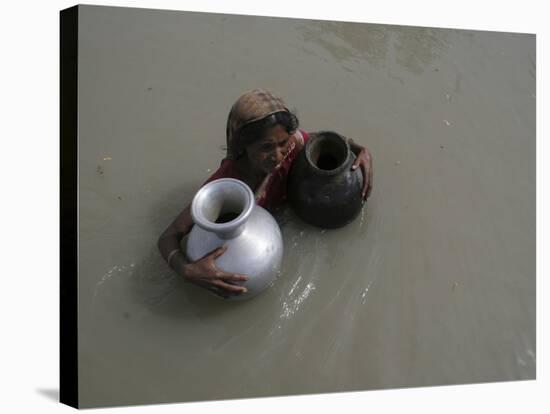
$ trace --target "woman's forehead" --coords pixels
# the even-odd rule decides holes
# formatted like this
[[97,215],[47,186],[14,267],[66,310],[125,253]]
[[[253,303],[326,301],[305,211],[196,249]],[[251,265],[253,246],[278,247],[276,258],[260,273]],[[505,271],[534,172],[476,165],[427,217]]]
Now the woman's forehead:
[[262,143],[265,142],[269,142],[282,140],[286,139],[289,135],[285,128],[281,125],[279,124],[274,126],[267,130],[263,137],[258,141]]
[[290,138],[290,135],[283,126],[279,125],[270,128],[264,133],[262,138],[256,140],[249,144],[249,148],[260,150],[264,146],[277,146],[285,141]]

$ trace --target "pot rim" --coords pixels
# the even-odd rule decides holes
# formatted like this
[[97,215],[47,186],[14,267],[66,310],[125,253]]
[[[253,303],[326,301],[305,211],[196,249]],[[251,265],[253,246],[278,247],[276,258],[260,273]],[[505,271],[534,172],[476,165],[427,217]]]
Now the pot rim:
[[[315,133],[313,138],[309,139],[304,148],[305,154],[306,159],[309,165],[318,173],[324,175],[334,175],[339,173],[346,169],[350,159],[350,147],[348,141],[341,135],[336,132],[332,131],[324,130],[326,131],[320,131]],[[340,141],[345,145],[346,149],[346,157],[342,164],[335,168],[331,170],[327,170],[319,168],[312,160],[311,155],[312,148],[319,139],[330,140],[336,140]]]
[[[240,227],[247,221],[251,214],[255,204],[254,194],[248,185],[240,180],[232,178],[221,178],[210,182],[203,186],[196,194],[193,199],[191,207],[191,215],[195,224],[207,231],[218,233],[232,233]],[[230,191],[238,191],[243,198],[244,207],[238,216],[234,219],[228,222],[222,223],[216,223],[210,220],[204,215],[201,206],[208,201],[208,196],[218,192],[228,192]],[[232,188],[227,188],[228,184]]]

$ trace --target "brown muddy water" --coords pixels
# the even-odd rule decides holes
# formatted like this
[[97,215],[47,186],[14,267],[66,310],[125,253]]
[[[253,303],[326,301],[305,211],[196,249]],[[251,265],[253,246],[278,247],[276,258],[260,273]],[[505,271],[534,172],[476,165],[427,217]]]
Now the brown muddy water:
[[[81,6],[79,50],[79,389],[82,407],[238,398],[530,379],[535,377],[535,39],[530,35],[116,8]],[[228,303],[180,280],[162,260],[155,245],[158,237],[224,157],[225,123],[230,106],[242,92],[255,87],[269,87],[296,109],[305,131],[332,129],[369,147],[374,157],[374,191],[358,219],[340,230],[324,230],[305,225],[287,210],[277,216],[284,236],[285,252],[281,276],[267,292],[248,302]]]

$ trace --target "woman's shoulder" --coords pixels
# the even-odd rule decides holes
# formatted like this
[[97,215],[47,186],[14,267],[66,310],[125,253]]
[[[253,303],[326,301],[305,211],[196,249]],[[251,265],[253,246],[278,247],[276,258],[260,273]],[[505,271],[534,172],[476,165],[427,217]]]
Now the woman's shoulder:
[[241,174],[240,174],[235,161],[231,159],[225,158],[222,159],[218,168],[203,184],[204,185],[208,183],[217,179],[224,178],[234,178],[241,179]]
[[306,143],[309,139],[311,134],[302,129],[297,129],[295,133],[296,136],[302,145]]

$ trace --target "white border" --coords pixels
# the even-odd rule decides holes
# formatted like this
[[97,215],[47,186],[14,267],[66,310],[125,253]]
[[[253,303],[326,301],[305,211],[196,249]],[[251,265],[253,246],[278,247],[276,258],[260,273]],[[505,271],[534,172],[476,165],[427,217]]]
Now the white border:
[[[47,396],[58,388],[58,330],[59,160],[58,135],[59,131],[58,62],[58,11],[75,4],[67,1],[8,2],[2,9],[2,79],[2,159],[0,171],[3,185],[2,234],[3,257],[8,263],[2,270],[2,360],[1,369],[2,411],[10,413],[34,413],[71,412],[71,408],[59,404]],[[219,12],[442,27],[537,33],[537,316],[537,381],[338,394],[204,403],[162,405],[106,409],[100,412],[213,413],[223,409],[226,413],[278,412],[309,410],[324,412],[408,412],[416,410],[428,413],[500,412],[542,412],[547,372],[542,343],[548,342],[541,323],[547,311],[542,306],[543,290],[548,290],[541,280],[547,269],[542,243],[547,224],[542,212],[548,210],[548,200],[542,184],[547,175],[547,167],[541,163],[546,152],[543,142],[543,96],[547,90],[545,81],[548,31],[543,16],[547,15],[540,1],[517,2],[466,0],[458,2],[393,0],[374,4],[348,0],[325,2],[279,0],[270,2],[193,0],[189,1],[105,1],[97,4],[118,6]]]

